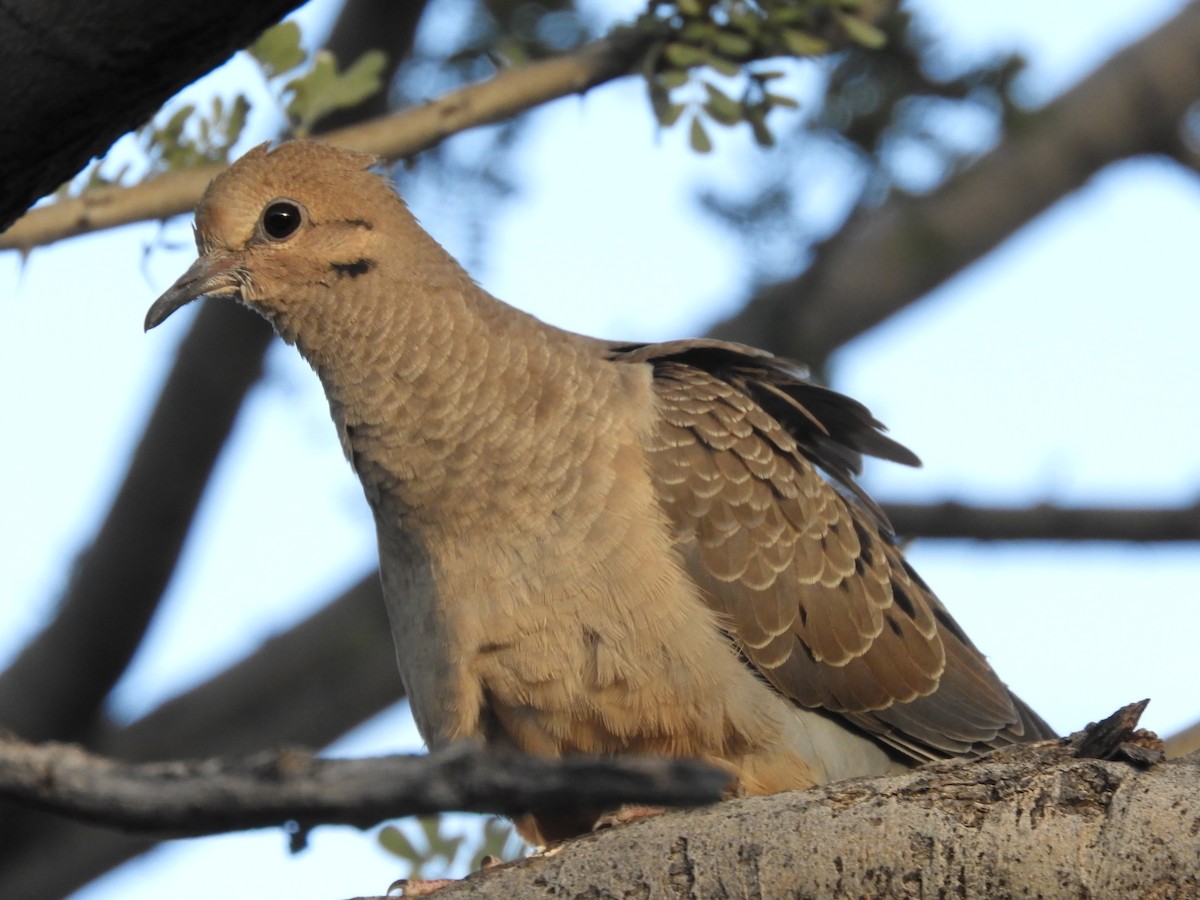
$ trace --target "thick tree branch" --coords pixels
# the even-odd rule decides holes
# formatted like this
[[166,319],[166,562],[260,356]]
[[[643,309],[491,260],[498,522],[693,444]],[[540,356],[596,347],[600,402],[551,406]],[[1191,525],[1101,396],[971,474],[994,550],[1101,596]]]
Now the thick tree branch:
[[0,797],[117,828],[176,836],[194,836],[271,826],[293,821],[303,824],[347,824],[367,829],[389,818],[453,811],[467,811],[517,815],[528,810],[567,811],[585,807],[615,808],[625,803],[691,807],[719,800],[729,781],[729,773],[694,761],[642,758],[608,759],[573,757],[556,760],[460,745],[426,756],[398,756],[368,759],[321,759],[301,749],[287,749],[235,758],[131,764],[89,754],[77,746],[54,743],[36,745],[0,737]]
[[905,775],[848,781],[813,790],[733,801],[686,813],[672,813],[573,841],[556,853],[481,871],[438,892],[438,898],[606,896],[769,897],[886,897],[890,898],[1036,896],[1044,898],[1174,896],[1200,872],[1200,842],[1194,830],[1200,811],[1195,786],[1200,775],[1200,760],[1195,758],[1145,769],[1118,762],[1072,759],[1068,747],[1029,744],[979,760],[928,766]]
[[217,66],[303,0],[281,0],[247,3],[242,0],[212,0],[202,4],[173,0],[104,0],[76,8],[40,0],[11,0],[0,5],[0,82],[5,114],[0,120],[0,229],[8,225],[37,199],[49,193],[84,166],[91,157],[105,152],[120,135],[142,124],[175,92]]
[[[321,137],[331,143],[395,159],[412,156],[470,128],[500,121],[555,99],[584,91],[627,73],[645,39],[626,31],[616,36],[586,45],[568,54],[500,72],[495,77],[455,91],[436,100],[393,115],[334,131]],[[169,174],[131,187],[97,188],[77,197],[33,210],[0,236],[0,249],[28,250],[68,237],[139,221],[167,218],[193,209],[210,180],[224,167],[208,166]]]
[[796,278],[766,287],[739,313],[712,329],[713,336],[759,345],[819,367],[835,349],[908,306],[999,245],[1014,232],[1113,162],[1139,155],[1170,152],[1176,146],[1181,117],[1200,95],[1200,3],[1192,2],[1154,32],[1117,54],[1061,97],[1014,124],[1003,143],[929,195],[915,197],[896,193],[878,209],[863,209],[818,250],[814,265]]
[[1187,506],[1159,508],[1064,507],[1046,503],[1025,507],[982,507],[953,502],[926,504],[884,502],[883,506],[898,534],[907,537],[954,539],[1022,541],[1090,541],[1147,543],[1184,542],[1200,541],[1200,502]]

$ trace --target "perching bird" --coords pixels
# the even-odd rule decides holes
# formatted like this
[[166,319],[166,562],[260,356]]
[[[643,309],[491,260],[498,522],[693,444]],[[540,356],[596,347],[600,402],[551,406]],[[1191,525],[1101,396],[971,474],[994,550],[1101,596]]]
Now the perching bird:
[[[320,376],[341,442],[375,516],[383,586],[404,684],[421,734],[431,748],[466,739],[547,755],[640,753],[703,758],[729,769],[741,794],[773,793],[1054,735],[1050,728],[1010,691],[900,553],[885,516],[854,482],[863,453],[915,466],[917,457],[890,438],[862,404],[805,380],[797,366],[763,351],[708,339],[620,345],[549,326],[488,295],[419,225],[368,156],[311,142],[256,147],[211,183],[196,212],[197,262],[148,310],[147,330],[198,296],[230,296],[266,317]],[[591,823],[541,818],[534,840],[563,837]]]

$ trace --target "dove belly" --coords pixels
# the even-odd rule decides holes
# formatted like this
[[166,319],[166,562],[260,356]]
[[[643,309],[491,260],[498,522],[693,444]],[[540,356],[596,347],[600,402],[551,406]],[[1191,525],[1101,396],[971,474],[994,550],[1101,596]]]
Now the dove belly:
[[[466,739],[543,755],[632,753],[700,758],[725,766],[737,777],[738,793],[762,793],[806,787],[837,777],[880,770],[889,761],[875,743],[837,728],[818,713],[799,709],[760,679],[741,659],[683,567],[651,494],[638,499],[638,484],[622,485],[622,503],[597,515],[578,540],[549,541],[516,534],[460,535],[455,542],[430,542],[426,551],[381,532],[381,567],[400,669],[418,727],[430,748]],[[644,514],[628,515],[628,505],[644,503]]]

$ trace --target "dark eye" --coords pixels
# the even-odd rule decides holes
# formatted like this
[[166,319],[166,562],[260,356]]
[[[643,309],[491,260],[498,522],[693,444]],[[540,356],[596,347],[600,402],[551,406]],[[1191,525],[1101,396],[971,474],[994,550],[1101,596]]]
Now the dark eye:
[[267,206],[262,215],[262,229],[266,236],[272,240],[283,240],[289,237],[298,229],[302,222],[302,211],[299,205],[289,200],[281,200],[273,202]]

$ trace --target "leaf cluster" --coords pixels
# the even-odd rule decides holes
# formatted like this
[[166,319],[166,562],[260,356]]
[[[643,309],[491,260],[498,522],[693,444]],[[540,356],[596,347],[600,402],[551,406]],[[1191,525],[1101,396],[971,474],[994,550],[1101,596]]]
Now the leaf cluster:
[[[454,870],[456,861],[464,849],[471,852],[465,866],[469,872],[479,869],[487,859],[510,860],[520,856],[525,846],[509,823],[495,816],[484,817],[481,830],[476,827],[478,817],[436,815],[405,820],[400,827],[389,825],[380,830],[378,841],[384,849],[406,861],[411,866],[407,878],[445,877]],[[464,826],[460,831],[455,826]]]
[[[775,107],[796,108],[795,99],[770,89],[770,82],[783,74],[776,71],[760,71],[754,64],[765,60],[823,55],[836,46],[850,45],[876,49],[887,44],[888,35],[874,23],[889,4],[871,0],[654,0],[634,28],[656,36],[646,55],[643,66],[653,111],[662,127],[674,126],[687,112],[692,148],[703,153],[713,149],[705,122],[730,127],[746,122],[760,146],[773,146],[775,140],[766,118]],[[738,81],[741,94],[735,98],[718,84],[714,75]],[[689,90],[699,84],[703,93]]]
[[[144,162],[144,179],[171,171],[182,170],[214,162],[228,162],[231,150],[241,136],[252,104],[240,93],[230,101],[216,94],[209,101],[206,110],[193,103],[186,103],[147,123],[137,130],[134,135]],[[93,188],[123,183],[132,166],[127,162],[112,166],[106,158],[95,161],[78,177],[64,184],[56,193],[60,198],[84,193]]]
[[267,30],[248,49],[276,96],[281,98],[292,136],[303,137],[310,135],[317,121],[335,111],[354,107],[382,89],[382,77],[387,61],[386,54],[377,49],[367,51],[342,71],[330,51],[320,50],[310,58],[300,43],[300,30],[294,21],[285,21]]

